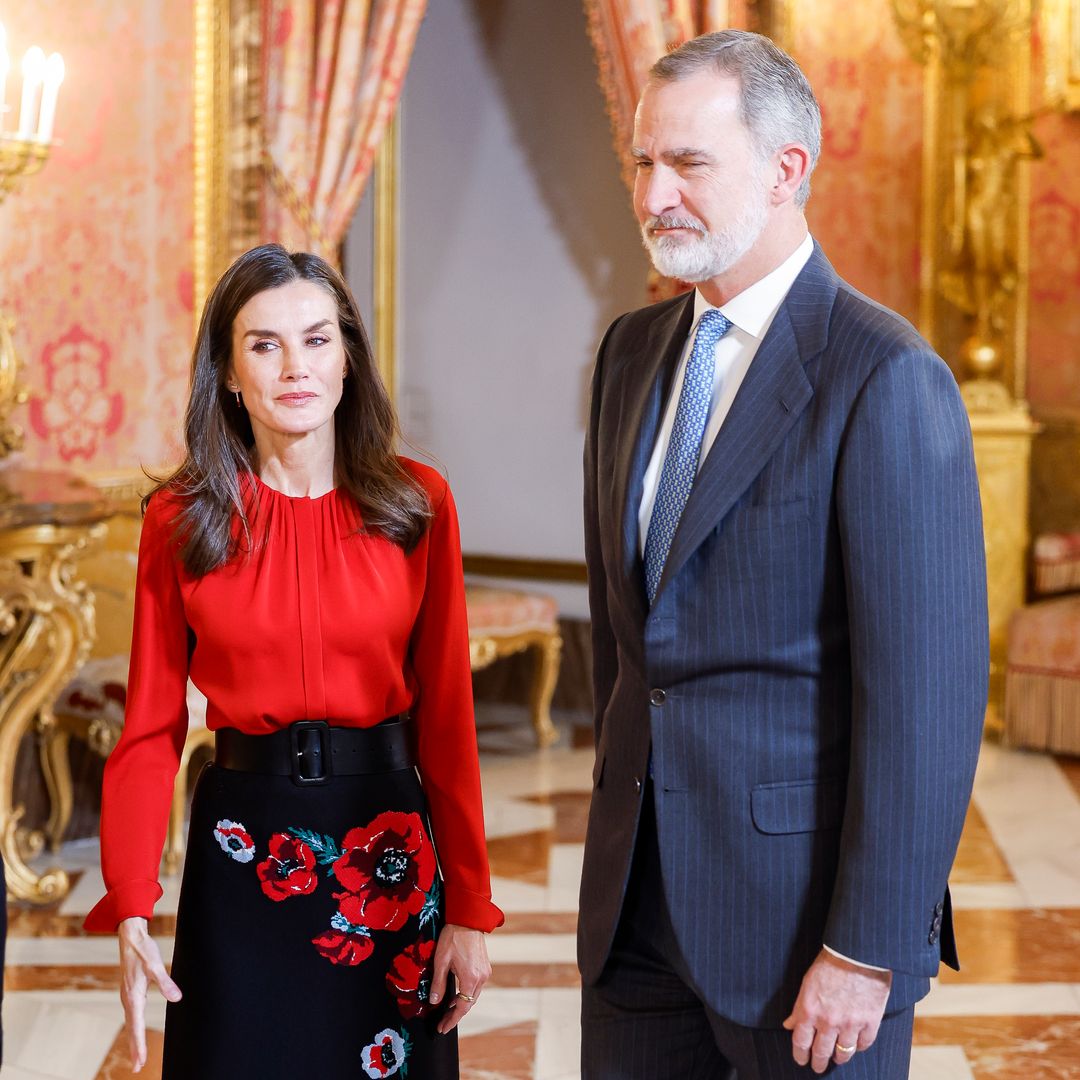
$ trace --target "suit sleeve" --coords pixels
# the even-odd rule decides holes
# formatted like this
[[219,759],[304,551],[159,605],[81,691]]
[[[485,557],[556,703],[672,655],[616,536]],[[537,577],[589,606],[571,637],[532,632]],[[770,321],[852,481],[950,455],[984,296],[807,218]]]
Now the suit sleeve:
[[609,616],[607,575],[603,560],[598,496],[603,480],[598,474],[598,441],[602,402],[605,353],[613,332],[620,319],[612,323],[599,346],[591,386],[589,419],[584,449],[584,531],[591,627],[593,674],[593,696],[595,743],[598,747],[604,714],[613,691],[617,672],[617,651]]
[[149,504],[141,532],[135,595],[133,631],[123,733],[106,764],[103,781],[101,821],[101,864],[107,893],[84,920],[87,931],[114,931],[120,921],[132,916],[150,917],[162,891],[158,881],[158,868],[165,838],[174,784],[188,730],[186,695],[188,672],[188,627],[179,582],[173,528],[174,502],[159,492]]
[[973,783],[988,695],[988,618],[981,508],[969,424],[955,380],[943,362],[927,349],[909,349],[880,362],[862,388],[849,421],[838,464],[836,504],[844,563],[849,618],[853,697],[850,763],[838,870],[824,941],[831,949],[863,963],[921,976],[936,974],[947,911],[946,889]]

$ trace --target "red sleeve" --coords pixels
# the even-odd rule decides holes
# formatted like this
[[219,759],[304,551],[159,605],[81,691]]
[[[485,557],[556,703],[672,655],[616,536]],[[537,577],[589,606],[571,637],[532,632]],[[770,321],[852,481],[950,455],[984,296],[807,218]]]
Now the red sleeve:
[[101,863],[107,893],[86,918],[84,926],[89,931],[112,932],[125,917],[150,917],[162,891],[157,879],[176,775],[188,728],[186,689],[188,670],[188,631],[179,584],[176,545],[172,538],[176,501],[158,494],[149,503],[141,532],[134,611],[134,622],[123,734],[106,763],[103,785],[101,823]]
[[445,883],[447,922],[489,932],[503,923],[503,913],[492,902],[483,818],[482,796],[473,706],[470,658],[460,542],[456,509],[448,488],[440,479],[426,482],[435,514],[427,536],[427,571],[425,591],[411,641],[411,661],[420,691],[413,711],[418,733],[419,763]]

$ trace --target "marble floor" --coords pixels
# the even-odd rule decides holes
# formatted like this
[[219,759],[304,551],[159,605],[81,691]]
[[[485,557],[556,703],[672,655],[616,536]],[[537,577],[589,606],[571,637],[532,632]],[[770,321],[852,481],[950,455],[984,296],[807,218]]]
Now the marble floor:
[[[917,1012],[911,1080],[1059,1080],[1080,1077],[1080,762],[985,747],[952,885],[964,971],[944,973]],[[506,709],[480,715],[480,736],[495,898],[507,912],[506,926],[489,939],[494,977],[463,1026],[461,1049],[464,1080],[571,1080],[578,1076],[578,980],[574,962],[575,913],[592,759],[590,736],[580,717],[561,716],[561,742],[543,753],[532,750],[525,716]],[[96,844],[84,841],[66,845],[58,859],[77,879],[69,896],[52,911],[12,907],[4,999],[5,1061],[0,1080],[128,1080],[114,939],[83,936],[80,921],[102,891]],[[153,930],[166,950],[171,944],[177,887],[170,879]],[[140,1076],[157,1077],[164,1009],[158,998],[149,1009],[151,1064]]]

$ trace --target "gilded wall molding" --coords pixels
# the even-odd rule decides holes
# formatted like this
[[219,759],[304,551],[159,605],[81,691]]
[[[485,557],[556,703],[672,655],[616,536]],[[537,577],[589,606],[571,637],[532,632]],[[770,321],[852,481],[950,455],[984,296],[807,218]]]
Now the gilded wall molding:
[[1080,0],[1042,0],[1041,29],[1041,40],[1044,53],[1044,94],[1049,107],[1073,111],[1080,110]]

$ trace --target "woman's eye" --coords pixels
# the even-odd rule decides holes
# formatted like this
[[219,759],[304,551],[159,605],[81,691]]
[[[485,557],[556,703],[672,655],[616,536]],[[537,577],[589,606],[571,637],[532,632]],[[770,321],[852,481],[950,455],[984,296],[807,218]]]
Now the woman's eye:
[[271,341],[256,341],[252,346],[252,351],[258,353],[264,353],[275,347],[275,343]]
[[312,346],[319,346],[327,343],[329,339],[321,336],[315,336],[308,339],[308,344]]

